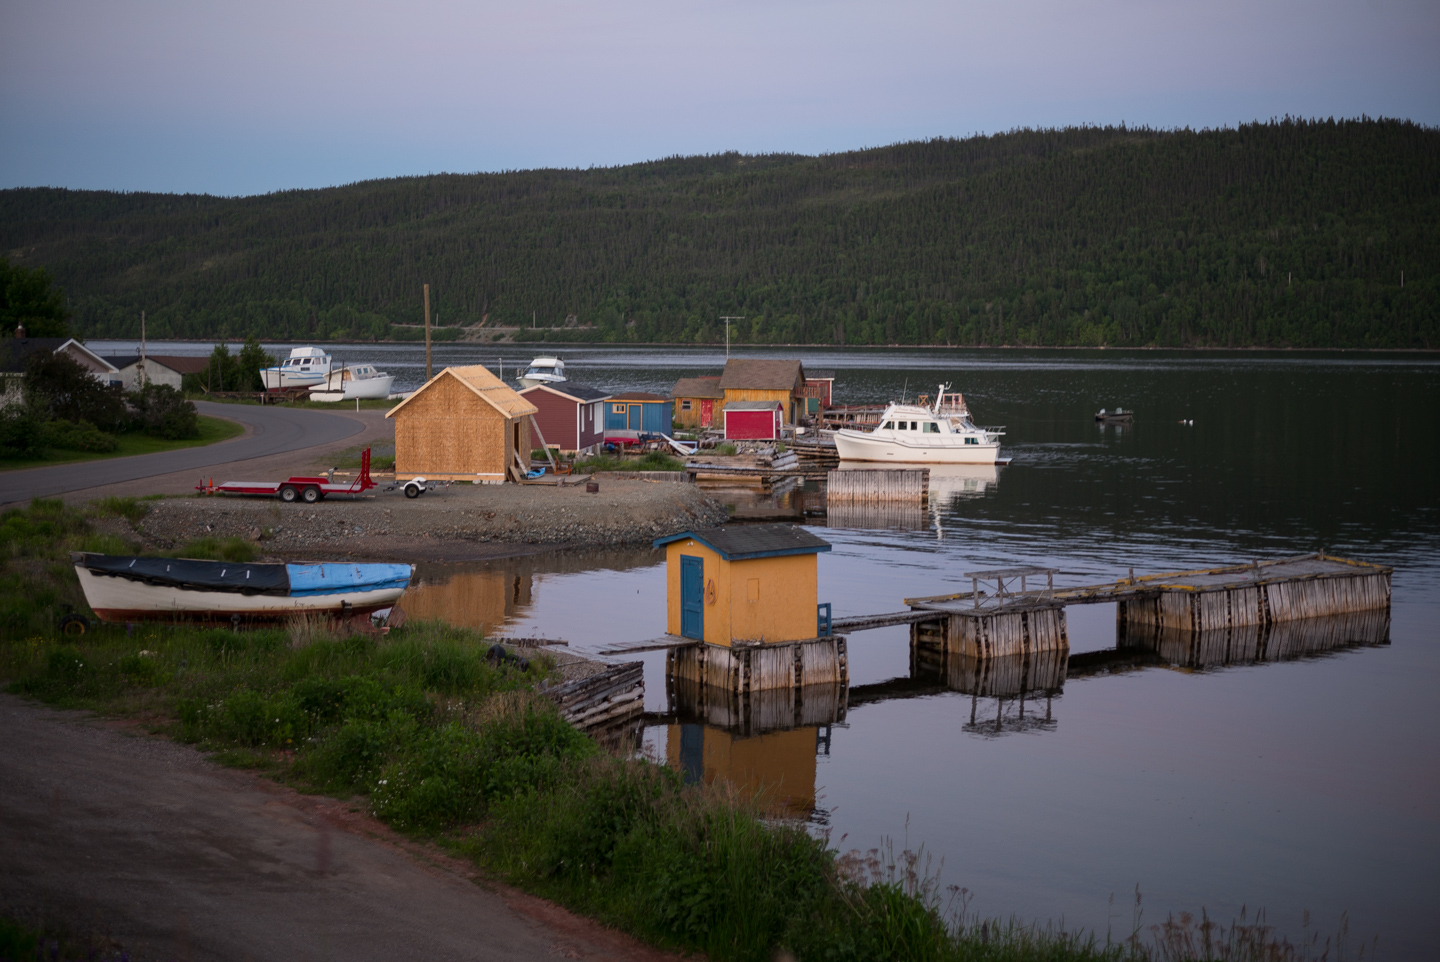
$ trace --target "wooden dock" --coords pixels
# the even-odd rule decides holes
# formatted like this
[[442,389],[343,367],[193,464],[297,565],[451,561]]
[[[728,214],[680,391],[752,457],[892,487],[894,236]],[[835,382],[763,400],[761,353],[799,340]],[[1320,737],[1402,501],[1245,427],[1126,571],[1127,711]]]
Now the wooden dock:
[[826,482],[826,498],[829,505],[901,502],[924,504],[928,497],[929,485],[929,469],[873,469],[829,470]]

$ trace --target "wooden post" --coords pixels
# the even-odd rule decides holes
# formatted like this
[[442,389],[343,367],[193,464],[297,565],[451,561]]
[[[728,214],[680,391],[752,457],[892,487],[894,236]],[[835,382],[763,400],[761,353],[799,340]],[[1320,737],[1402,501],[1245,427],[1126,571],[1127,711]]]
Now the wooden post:
[[432,372],[431,334],[430,321],[430,288],[428,282],[424,286],[424,313],[426,360],[426,378],[427,382],[432,378]]
[[546,442],[543,434],[534,415],[529,415],[530,422],[550,464],[552,476],[556,476],[557,469],[555,460]]

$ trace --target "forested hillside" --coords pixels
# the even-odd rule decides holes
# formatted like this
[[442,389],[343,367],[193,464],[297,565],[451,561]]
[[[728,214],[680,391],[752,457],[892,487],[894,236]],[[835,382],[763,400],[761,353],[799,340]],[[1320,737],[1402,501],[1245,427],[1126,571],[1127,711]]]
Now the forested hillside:
[[721,315],[744,315],[733,334],[738,342],[1377,347],[1440,347],[1440,132],[1404,121],[1278,122],[1205,132],[1085,127],[913,143],[821,157],[728,155],[672,159],[615,168],[414,177],[244,198],[34,189],[0,191],[0,253],[17,266],[46,266],[66,293],[74,329],[87,336],[134,336],[144,308],[152,337],[383,338],[422,319],[421,285],[428,281],[441,324],[539,325],[535,339],[698,342],[723,338]]

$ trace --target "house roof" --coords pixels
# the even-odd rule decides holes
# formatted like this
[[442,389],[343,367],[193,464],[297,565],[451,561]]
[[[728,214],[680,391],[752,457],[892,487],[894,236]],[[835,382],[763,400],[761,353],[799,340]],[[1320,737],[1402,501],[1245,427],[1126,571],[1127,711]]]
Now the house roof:
[[148,355],[148,360],[158,362],[175,371],[182,374],[194,374],[203,372],[208,369],[210,360],[208,356]]
[[399,404],[387,411],[386,418],[393,417],[442,378],[449,377],[459,382],[508,418],[516,418],[537,413],[539,409],[520,395],[482,365],[447,367],[433,377]]
[[101,366],[102,370],[107,369],[112,373],[118,373],[118,369],[107,360],[88,348],[76,338],[69,338],[56,349],[57,353],[71,348],[89,358]]
[[26,362],[31,356],[42,351],[52,352],[67,342],[67,338],[42,338],[36,337],[12,338],[0,338],[0,370],[11,372],[24,372]]
[[806,380],[829,380],[833,381],[835,378],[835,373],[832,371],[826,371],[812,370],[805,373]]
[[704,377],[682,378],[677,381],[671,392],[671,398],[703,398],[720,399],[724,397],[724,391],[719,387],[720,376],[705,376]]
[[720,379],[720,388],[725,389],[778,390],[792,390],[798,381],[802,381],[804,376],[801,362],[796,360],[733,359],[728,360]]
[[658,547],[677,541],[692,538],[709,547],[728,561],[802,554],[811,554],[832,550],[829,543],[798,526],[782,524],[763,525],[732,525],[694,530],[655,540],[653,544]]
[[598,389],[567,381],[560,384],[537,384],[518,392],[520,396],[524,397],[536,391],[544,391],[564,397],[582,403],[592,402],[606,399],[610,397],[608,393]]
[[768,411],[783,410],[782,402],[774,400],[767,401],[738,401],[726,403],[724,412],[764,410]]
[[645,392],[627,392],[615,395],[610,400],[619,401],[667,402],[670,399],[651,393]]

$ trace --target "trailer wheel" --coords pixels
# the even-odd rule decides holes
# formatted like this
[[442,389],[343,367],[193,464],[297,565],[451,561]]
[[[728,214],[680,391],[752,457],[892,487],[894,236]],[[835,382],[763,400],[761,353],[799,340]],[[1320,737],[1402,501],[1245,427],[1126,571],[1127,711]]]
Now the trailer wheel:
[[417,485],[412,483],[406,485],[404,488],[404,493],[407,498],[412,499],[417,498],[420,494],[422,489]]
[[301,496],[302,500],[307,504],[313,504],[318,502],[322,498],[322,493],[318,487],[312,486],[308,486],[303,489]]
[[288,503],[292,503],[297,499],[298,493],[296,489],[290,485],[283,485],[279,490],[279,496],[282,501]]
[[74,613],[63,616],[60,620],[58,626],[61,635],[74,637],[85,634],[89,627],[87,619]]

